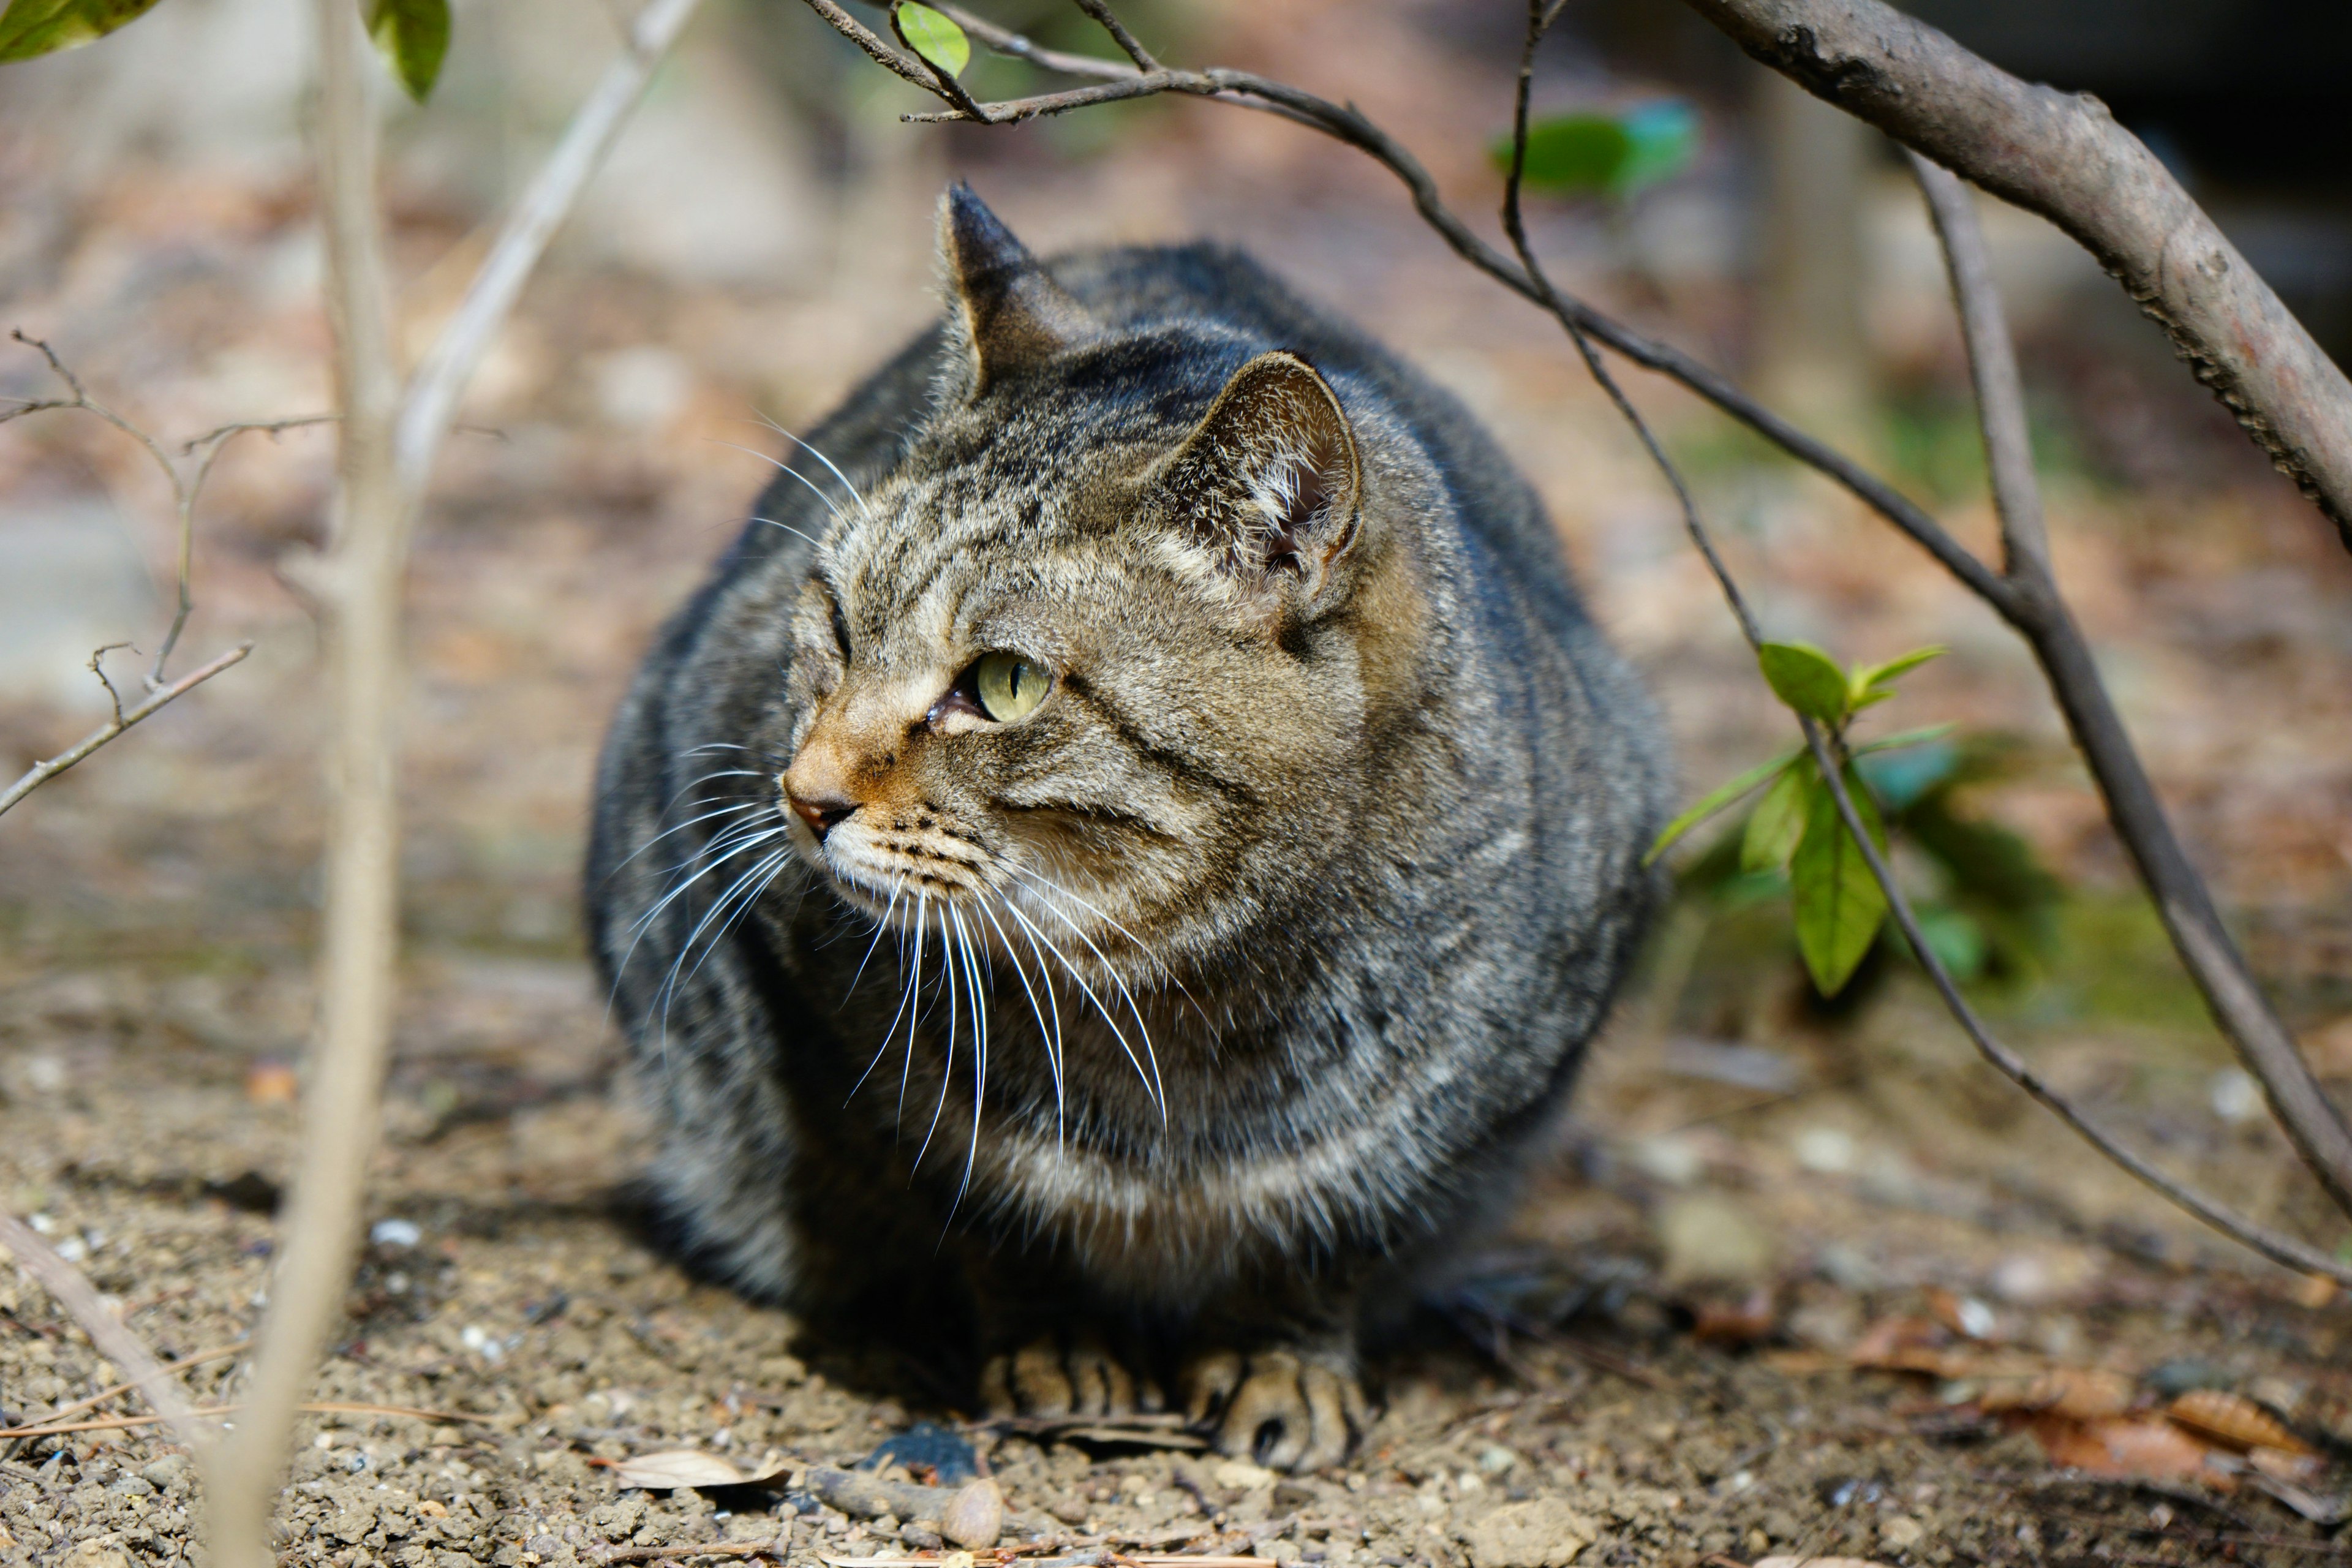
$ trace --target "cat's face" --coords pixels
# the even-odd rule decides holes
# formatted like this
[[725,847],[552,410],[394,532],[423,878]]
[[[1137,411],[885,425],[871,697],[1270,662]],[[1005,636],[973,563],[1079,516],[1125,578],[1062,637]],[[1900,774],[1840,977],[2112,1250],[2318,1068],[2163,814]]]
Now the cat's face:
[[1370,694],[1359,609],[1381,552],[1365,523],[1363,468],[1349,419],[1330,387],[1299,358],[1271,353],[1239,365],[1202,414],[1198,391],[1180,413],[1138,414],[1134,386],[1153,380],[1152,356],[1215,349],[1083,338],[1064,295],[1054,333],[1025,314],[1016,354],[992,354],[987,328],[1010,337],[1002,289],[971,309],[974,385],[942,412],[894,475],[843,510],[822,541],[794,610],[787,706],[789,763],[776,781],[796,848],[847,903],[908,930],[961,925],[965,942],[1126,966],[1170,961],[1264,918],[1349,829]]

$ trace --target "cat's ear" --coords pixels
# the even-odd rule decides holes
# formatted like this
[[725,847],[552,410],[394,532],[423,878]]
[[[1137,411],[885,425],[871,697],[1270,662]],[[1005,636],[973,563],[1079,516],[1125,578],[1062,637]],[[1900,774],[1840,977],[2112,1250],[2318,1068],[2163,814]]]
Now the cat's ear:
[[1292,574],[1309,598],[1318,595],[1356,539],[1363,485],[1356,434],[1335,392],[1315,369],[1298,355],[1276,350],[1253,358],[1230,378],[1202,421],[1156,475],[1153,484],[1175,517],[1237,574],[1264,584]]
[[940,245],[952,324],[967,351],[971,393],[974,397],[1004,375],[1043,362],[1089,335],[1092,324],[1084,308],[1051,277],[1030,252],[961,179],[949,188],[940,205]]

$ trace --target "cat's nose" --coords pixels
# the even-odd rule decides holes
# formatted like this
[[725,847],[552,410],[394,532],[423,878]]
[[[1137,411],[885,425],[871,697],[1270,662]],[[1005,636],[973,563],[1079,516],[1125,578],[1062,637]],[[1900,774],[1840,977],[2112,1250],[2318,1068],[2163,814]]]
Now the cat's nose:
[[791,809],[809,826],[821,843],[827,836],[831,829],[854,813],[860,803],[827,791],[806,796],[793,789],[788,783],[785,793]]

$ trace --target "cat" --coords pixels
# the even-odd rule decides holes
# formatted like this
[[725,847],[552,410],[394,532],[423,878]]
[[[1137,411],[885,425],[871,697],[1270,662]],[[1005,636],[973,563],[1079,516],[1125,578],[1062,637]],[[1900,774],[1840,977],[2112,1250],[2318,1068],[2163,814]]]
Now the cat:
[[1589,620],[1537,498],[1466,412],[1363,333],[1297,298],[1242,253],[1208,245],[1094,250],[1040,263],[961,182],[940,210],[946,314],[815,429],[706,584],[665,627],[620,710],[601,761],[587,884],[591,940],[661,1133],[651,1196],[682,1255],[744,1292],[855,1330],[896,1322],[973,1346],[980,1399],[996,1413],[1114,1415],[1170,1397],[1223,1452],[1286,1469],[1339,1463],[1366,1430],[1358,1338],[1500,1208],[1546,1141],[1656,899],[1643,860],[1668,794],[1663,725],[1638,682]]

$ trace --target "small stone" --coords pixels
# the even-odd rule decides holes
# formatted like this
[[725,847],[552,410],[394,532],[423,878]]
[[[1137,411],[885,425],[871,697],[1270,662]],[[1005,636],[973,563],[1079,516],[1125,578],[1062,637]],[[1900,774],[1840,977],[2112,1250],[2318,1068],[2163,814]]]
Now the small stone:
[[938,1532],[947,1541],[973,1551],[994,1546],[1003,1531],[1005,1513],[1003,1493],[993,1479],[982,1478],[971,1481],[960,1489],[943,1510]]
[[1244,1460],[1228,1458],[1215,1462],[1211,1470],[1212,1477],[1220,1487],[1246,1491],[1272,1486],[1280,1479],[1275,1472]]
[[1463,1532],[1474,1568],[1564,1568],[1598,1537],[1594,1527],[1557,1498],[1544,1498],[1498,1506],[1470,1523]]
[[163,1456],[142,1468],[138,1475],[157,1489],[164,1489],[185,1478],[192,1469],[192,1461],[187,1455],[175,1453]]
[[1880,1537],[1889,1546],[1901,1550],[1907,1550],[1916,1545],[1927,1535],[1927,1527],[1919,1521],[1907,1515],[1895,1514],[1882,1520],[1879,1525]]

